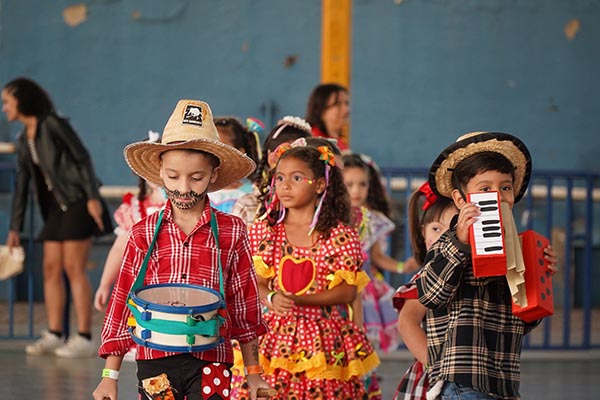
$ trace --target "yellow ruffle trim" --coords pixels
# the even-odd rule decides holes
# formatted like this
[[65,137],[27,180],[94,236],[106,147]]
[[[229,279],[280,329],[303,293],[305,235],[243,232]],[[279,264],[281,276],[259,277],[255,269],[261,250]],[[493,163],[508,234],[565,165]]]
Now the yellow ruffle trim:
[[262,256],[253,256],[252,258],[257,275],[261,277],[266,279],[270,279],[274,277],[275,276],[275,272],[273,267],[267,265],[264,261]]
[[328,286],[328,289],[331,289],[336,286],[342,283],[342,282],[346,282],[347,284],[357,286],[357,291],[361,292],[370,280],[369,276],[363,271],[356,272],[345,270],[337,270],[334,274]]
[[381,363],[375,351],[362,360],[357,359],[353,360],[346,366],[326,365],[325,353],[320,353],[308,359],[296,360],[302,356],[298,355],[287,358],[280,357],[271,359],[270,362],[261,354],[260,359],[265,375],[270,375],[274,373],[277,368],[285,370],[294,373],[305,373],[308,379],[323,379],[347,381],[356,376],[365,376]]
[[244,364],[242,354],[238,343],[238,348],[234,347],[233,350],[234,360],[234,364],[232,367],[232,371],[234,375],[239,375],[244,376]]

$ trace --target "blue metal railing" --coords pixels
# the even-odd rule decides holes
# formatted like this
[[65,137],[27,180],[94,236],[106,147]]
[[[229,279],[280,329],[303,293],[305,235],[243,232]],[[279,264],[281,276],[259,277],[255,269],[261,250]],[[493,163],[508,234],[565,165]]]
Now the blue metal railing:
[[[592,264],[595,250],[600,250],[600,233],[594,231],[594,222],[600,214],[600,173],[564,171],[534,171],[529,188],[524,198],[513,210],[519,230],[533,229],[558,242],[553,244],[560,260],[559,271],[553,278],[553,285],[555,293],[555,316],[544,320],[539,328],[525,338],[524,347],[530,349],[583,349],[600,348],[600,337],[594,337],[592,324],[594,311],[600,316],[600,304],[594,304],[592,288],[593,283],[600,285],[599,277],[594,281]],[[400,242],[396,247],[396,258],[403,259],[411,255],[407,221],[408,201],[412,193],[426,179],[428,170],[423,168],[382,168],[382,174],[384,181],[400,215],[397,221],[400,225],[395,234],[400,237]],[[581,282],[581,289],[576,288],[577,282]],[[582,298],[580,304],[576,304],[578,298]],[[583,253],[583,257],[577,257],[578,253]],[[574,265],[578,259],[580,265]]]
[[[600,285],[600,278],[594,278],[592,268],[595,251],[600,249],[600,232],[594,232],[594,220],[600,219],[600,174],[568,171],[536,171],[532,178],[530,187],[523,200],[514,209],[516,222],[521,229],[533,229],[550,238],[559,238],[559,243],[553,243],[558,252],[561,247],[559,271],[553,280],[556,313],[554,317],[546,319],[534,333],[526,337],[524,347],[532,349],[583,349],[600,348],[600,337],[593,337],[593,313],[600,317],[600,304],[595,304],[592,284]],[[412,193],[426,178],[427,170],[423,168],[382,168],[382,174],[397,211],[399,228],[394,235],[400,237],[395,246],[396,258],[403,259],[411,254],[406,216],[408,209],[408,201]],[[36,334],[34,330],[34,286],[43,277],[34,275],[34,257],[26,257],[27,309],[29,314],[25,334],[15,332],[15,278],[3,283],[7,288],[8,329],[0,331],[0,339],[33,338]],[[40,249],[33,239],[35,206],[30,195],[27,241],[27,254],[33,254]],[[7,176],[8,192],[0,193],[9,199],[14,182],[14,162],[0,162],[0,175]],[[9,200],[2,204],[6,215],[10,215]],[[577,281],[581,281],[581,289],[576,289]],[[578,250],[582,256],[577,260]],[[577,298],[582,299],[577,305]]]
[[[16,285],[16,278],[9,279],[7,282],[8,292],[7,296],[8,330],[6,335],[0,334],[0,338],[30,338],[34,337],[34,282],[35,282],[33,265],[34,261],[34,257],[26,257],[25,262],[27,296],[27,312],[28,313],[26,334],[21,334],[15,333],[15,321]],[[35,206],[33,195],[30,195],[28,201],[29,216],[28,221],[29,240],[27,242],[26,254],[34,254],[34,243],[33,239]],[[14,189],[15,177],[16,174],[14,162],[2,161],[0,164],[0,173],[4,176],[10,190],[7,194],[11,194]],[[10,215],[10,210],[7,210],[6,215]]]

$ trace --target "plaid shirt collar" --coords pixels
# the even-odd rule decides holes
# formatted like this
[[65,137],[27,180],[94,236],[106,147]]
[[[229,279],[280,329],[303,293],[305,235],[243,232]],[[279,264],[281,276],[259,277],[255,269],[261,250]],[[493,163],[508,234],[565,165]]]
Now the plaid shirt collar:
[[[199,228],[206,224],[210,224],[211,212],[211,204],[208,195],[206,195],[205,200],[205,205],[199,220],[192,232],[193,233]],[[167,200],[165,204],[163,220],[168,221],[171,223],[175,223],[173,215],[173,207],[171,201]]]

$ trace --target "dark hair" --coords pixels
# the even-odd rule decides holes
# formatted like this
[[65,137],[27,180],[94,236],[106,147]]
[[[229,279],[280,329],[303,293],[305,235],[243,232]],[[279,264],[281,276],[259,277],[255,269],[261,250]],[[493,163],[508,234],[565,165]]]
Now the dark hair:
[[439,221],[445,210],[454,205],[453,201],[449,198],[438,196],[436,200],[424,212],[422,208],[425,201],[425,194],[417,190],[411,196],[408,207],[408,219],[410,240],[414,258],[419,265],[423,265],[425,257],[427,253],[425,238],[423,234],[422,227],[432,222]]
[[[327,192],[323,202],[315,229],[318,232],[326,238],[330,235],[332,229],[336,227],[340,222],[349,225],[351,217],[351,213],[350,200],[339,168],[329,168],[329,183],[327,187]],[[306,146],[292,147],[282,155],[279,161],[289,158],[293,158],[305,163],[311,170],[317,179],[325,177],[326,164],[319,158],[321,153],[315,148]],[[260,209],[258,215],[263,215],[266,211],[264,201],[271,193],[264,193],[259,197]],[[272,210],[268,217],[269,225],[275,225],[278,217],[279,210]],[[274,175],[276,168],[269,173],[269,182]]]
[[324,122],[322,119],[322,115],[328,106],[328,101],[332,94],[334,94],[336,103],[340,92],[348,93],[348,91],[345,87],[338,84],[330,83],[328,84],[320,84],[314,88],[309,97],[305,119],[314,127],[316,127],[328,136],[331,134],[327,130]]
[[[256,133],[247,130],[240,120],[234,117],[216,117],[214,122],[218,130],[227,136],[233,144],[233,147],[241,151],[243,150],[249,158],[251,158],[258,166],[259,160],[259,152],[258,145],[259,139]],[[257,171],[256,170],[247,177],[252,181],[256,180]]]
[[337,145],[334,140],[329,139],[320,137],[307,137],[306,142],[307,146],[318,148],[318,147],[325,146],[329,148],[333,154],[338,156],[342,156],[341,151]]
[[496,152],[487,151],[476,153],[466,158],[456,166],[452,174],[452,181],[453,187],[459,190],[464,199],[465,197],[464,190],[470,180],[479,174],[489,171],[496,171],[503,173],[510,174],[513,180],[515,169],[513,164],[504,156]]
[[369,186],[367,198],[367,207],[381,212],[390,218],[391,214],[391,210],[389,198],[386,190],[382,182],[381,177],[375,164],[366,156],[354,153],[354,154],[343,155],[344,168],[355,167],[361,168],[367,173],[369,181]]
[[148,190],[147,184],[146,180],[140,177],[138,177],[138,193],[137,198],[141,203],[145,200]]
[[24,77],[19,77],[9,82],[4,86],[4,90],[16,98],[17,102],[17,109],[19,113],[28,116],[33,116],[40,118],[55,112],[55,108],[51,99],[47,92],[42,87],[32,80]]
[[[268,170],[268,156],[269,152],[273,152],[280,144],[287,142],[292,142],[297,139],[302,138],[308,138],[312,135],[310,133],[298,127],[282,122],[274,127],[267,136],[263,144],[262,155],[257,167],[255,175],[255,182],[258,187],[268,185],[269,180],[263,180],[263,175],[266,170]],[[286,125],[280,132],[279,129],[285,124]],[[272,137],[279,131],[275,139]]]

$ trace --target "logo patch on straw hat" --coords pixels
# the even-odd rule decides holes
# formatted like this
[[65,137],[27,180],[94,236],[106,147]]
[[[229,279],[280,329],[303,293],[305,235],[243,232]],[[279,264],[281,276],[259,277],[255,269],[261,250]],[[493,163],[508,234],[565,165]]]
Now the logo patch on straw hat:
[[187,105],[185,111],[182,122],[188,124],[202,126],[203,120],[202,109],[196,105]]
[[222,165],[226,165],[219,174],[215,182],[210,184],[208,188],[209,192],[219,190],[245,177],[254,170],[256,165],[252,160],[233,147],[221,142],[215,125],[210,107],[207,103],[197,100],[183,99],[178,101],[164,128],[159,142],[153,143],[146,141],[132,143],[125,148],[125,159],[130,167],[135,173],[154,184],[162,186],[163,181],[160,175],[160,154],[171,150],[180,149],[198,150],[210,153],[217,157]]

